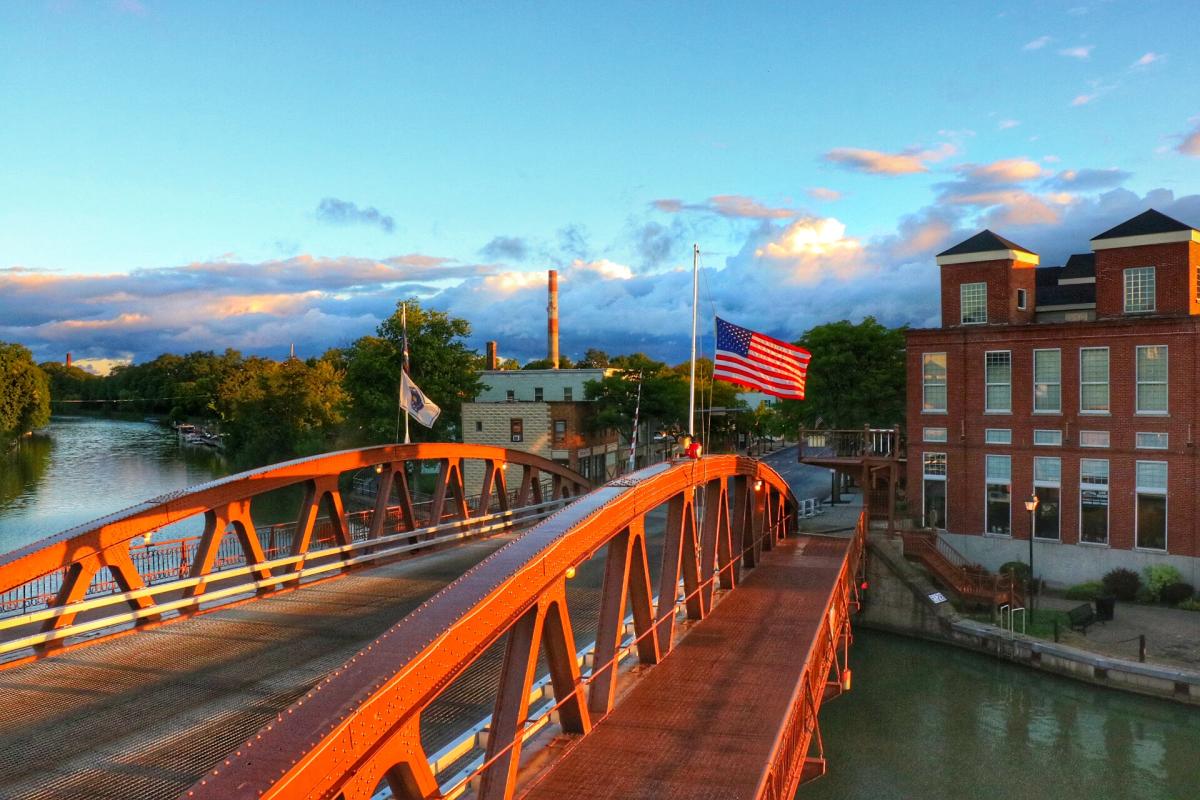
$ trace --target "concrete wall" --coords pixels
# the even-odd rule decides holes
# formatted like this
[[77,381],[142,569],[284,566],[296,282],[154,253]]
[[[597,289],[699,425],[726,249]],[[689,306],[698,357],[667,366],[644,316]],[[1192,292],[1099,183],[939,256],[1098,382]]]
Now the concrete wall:
[[613,370],[602,369],[562,369],[557,370],[516,370],[482,371],[480,377],[486,388],[474,399],[478,402],[506,402],[508,390],[513,391],[515,401],[535,401],[536,389],[541,388],[544,401],[564,401],[566,388],[570,388],[573,402],[584,400],[584,385],[589,381],[600,380]]

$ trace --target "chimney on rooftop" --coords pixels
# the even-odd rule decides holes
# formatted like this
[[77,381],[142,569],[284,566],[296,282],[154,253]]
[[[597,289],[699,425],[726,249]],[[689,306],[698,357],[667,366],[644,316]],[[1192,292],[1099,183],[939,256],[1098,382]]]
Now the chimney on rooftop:
[[548,359],[550,360],[552,369],[559,369],[559,342],[558,289],[558,276],[556,270],[549,270],[548,277]]
[[497,341],[487,341],[486,346],[485,368],[488,370],[498,370],[498,360]]
[[65,367],[72,367],[72,356],[70,352],[66,352],[66,358]]

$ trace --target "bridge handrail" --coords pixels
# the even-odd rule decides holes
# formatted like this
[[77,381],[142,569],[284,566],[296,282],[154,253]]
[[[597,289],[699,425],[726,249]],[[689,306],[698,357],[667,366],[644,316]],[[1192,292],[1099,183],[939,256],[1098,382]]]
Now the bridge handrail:
[[[435,461],[439,467],[428,517],[431,523],[478,518],[491,512],[494,504],[502,511],[545,500],[543,477],[549,477],[552,499],[575,497],[591,489],[588,481],[569,468],[531,453],[490,446],[447,443],[426,443],[361,448],[305,458],[248,471],[155,498],[0,556],[0,598],[14,595],[48,576],[60,584],[50,606],[67,612],[49,616],[45,632],[73,626],[73,609],[88,598],[93,579],[106,570],[138,620],[157,621],[154,593],[142,591],[155,584],[155,575],[143,575],[133,557],[135,546],[157,531],[179,521],[202,516],[205,530],[182,572],[194,582],[186,589],[189,598],[206,597],[207,585],[235,560],[221,548],[231,537],[239,545],[243,562],[266,587],[282,585],[273,568],[300,572],[309,562],[327,560],[341,553],[323,534],[331,531],[334,545],[352,546],[362,533],[359,519],[345,512],[339,482],[343,474],[373,468],[380,474],[381,490],[365,533],[365,541],[417,528],[418,521],[407,479],[407,461]],[[298,484],[305,489],[289,548],[293,560],[286,564],[272,563],[250,515],[251,501],[262,494]],[[466,496],[463,463],[468,461],[483,462],[483,475],[478,498]],[[521,476],[515,499],[509,496],[508,466],[520,466]],[[63,636],[46,636],[45,643],[60,647]],[[398,509],[389,506],[394,491],[401,503]]]
[[[795,500],[783,478],[766,464],[739,456],[723,455],[651,466],[604,485],[530,529],[456,580],[373,642],[191,788],[185,796],[197,798],[283,798],[303,789],[307,797],[369,796],[383,779],[401,796],[434,797],[440,793],[420,741],[420,713],[488,647],[507,635],[504,663],[479,796],[487,800],[511,796],[538,644],[543,642],[564,731],[583,733],[612,707],[616,670],[602,666],[584,694],[565,596],[566,583],[576,567],[607,546],[607,557],[595,662],[606,666],[618,642],[617,626],[626,595],[633,610],[641,660],[653,664],[670,648],[679,580],[682,574],[689,618],[703,618],[711,606],[711,592],[693,590],[717,572],[728,589],[739,580],[741,564],[728,556],[753,542],[742,560],[750,567],[790,522]],[[651,610],[643,516],[666,502],[669,511],[658,610]],[[704,489],[703,523],[694,521],[696,489]]]

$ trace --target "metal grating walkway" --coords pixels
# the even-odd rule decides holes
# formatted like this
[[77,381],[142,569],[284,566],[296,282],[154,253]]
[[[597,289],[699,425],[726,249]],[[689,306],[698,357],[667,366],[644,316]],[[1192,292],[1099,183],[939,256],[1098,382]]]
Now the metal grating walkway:
[[671,652],[620,700],[612,713],[525,792],[526,800],[547,800],[572,797],[713,800],[753,797],[776,735],[785,718],[807,654],[821,623],[821,616],[845,558],[850,540],[803,537],[779,544],[706,619],[696,624]]
[[0,798],[30,800],[100,800],[174,798],[226,754],[248,739],[265,723],[406,614],[510,539],[503,536],[467,543],[420,558],[398,562],[128,636],[84,647],[0,672]]

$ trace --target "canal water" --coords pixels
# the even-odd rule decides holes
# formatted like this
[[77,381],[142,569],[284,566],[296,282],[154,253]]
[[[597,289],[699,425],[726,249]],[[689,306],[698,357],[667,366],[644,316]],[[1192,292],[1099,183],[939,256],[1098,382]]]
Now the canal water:
[[222,456],[212,449],[183,444],[172,429],[155,424],[88,417],[55,416],[47,427],[34,436],[22,439],[14,453],[0,455],[0,552],[6,552],[71,527],[126,508],[169,491],[204,482],[230,473]]
[[1200,710],[1166,701],[1126,694],[1040,673],[960,649],[871,631],[858,631],[851,653],[853,673],[852,691],[822,706],[820,717],[829,774],[800,788],[796,800],[952,800],[971,798],[1002,798],[1006,800],[1193,800],[1200,797]]

